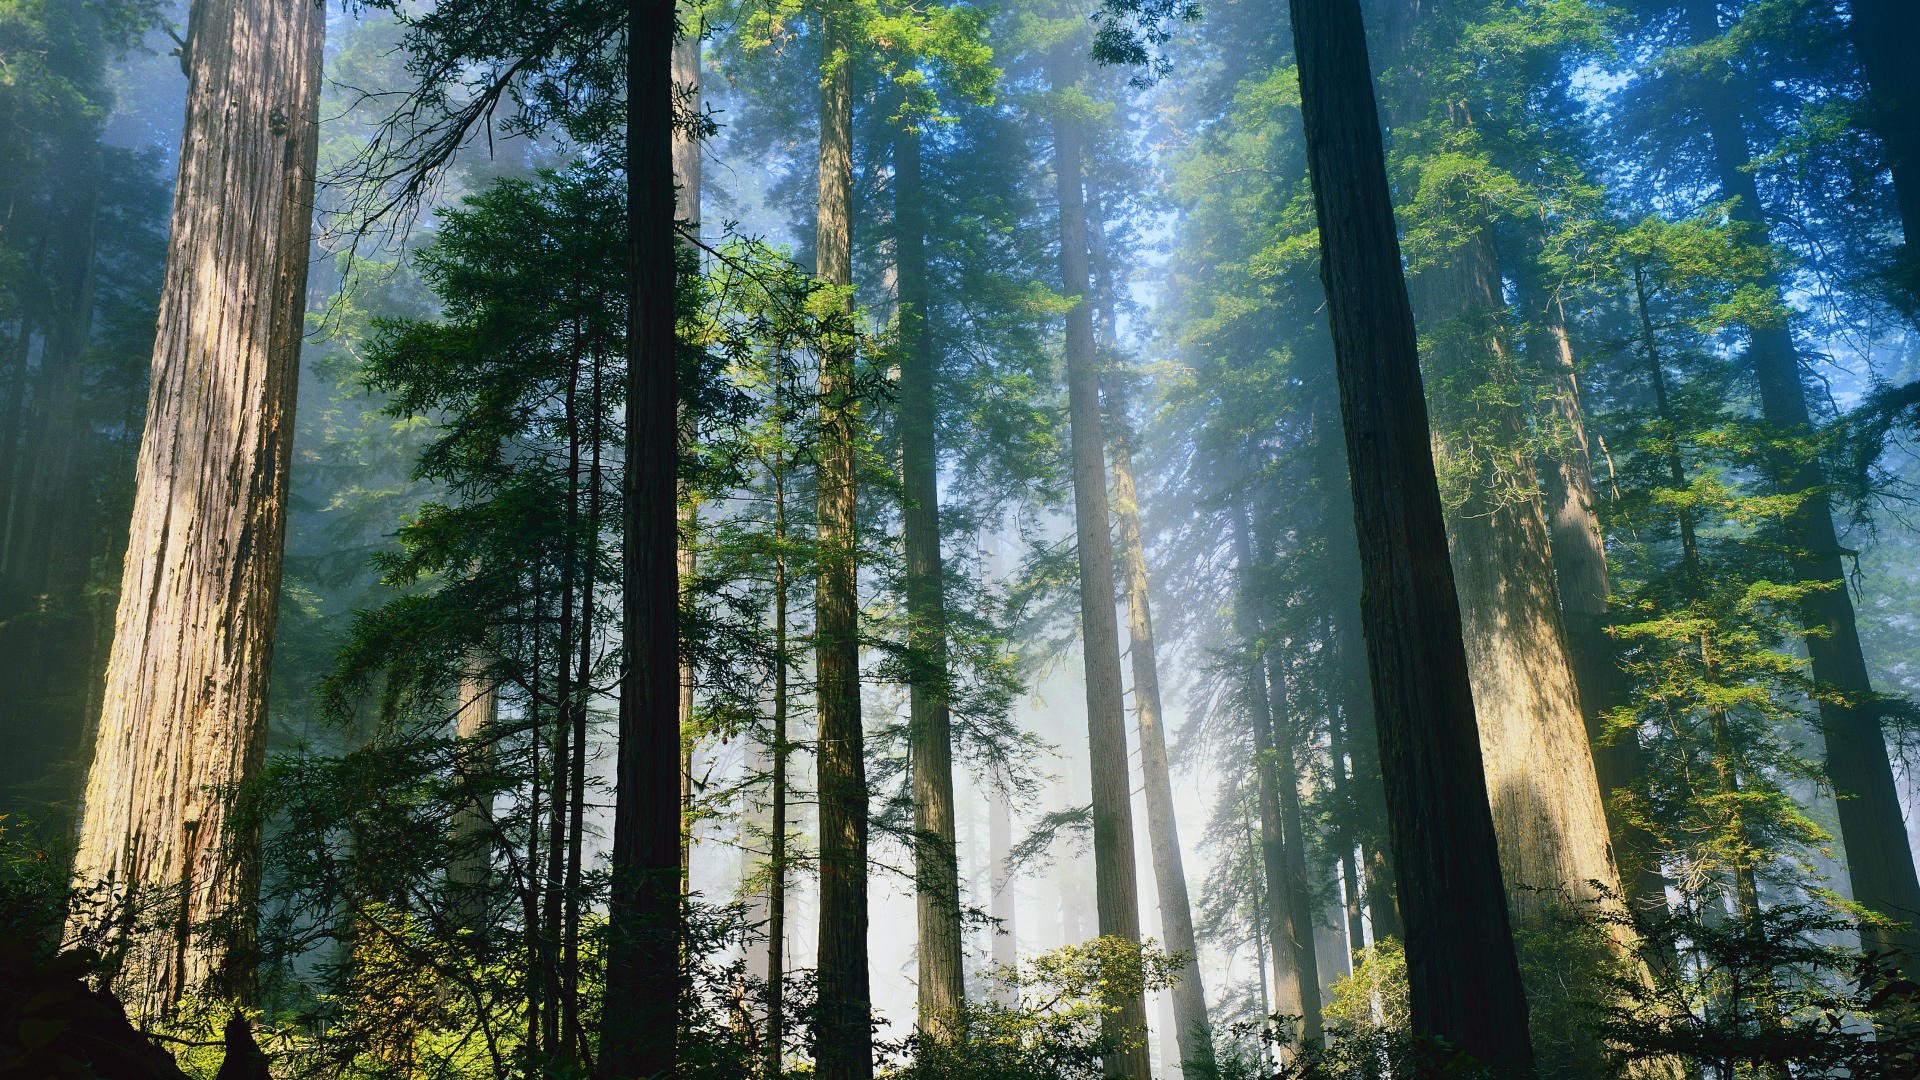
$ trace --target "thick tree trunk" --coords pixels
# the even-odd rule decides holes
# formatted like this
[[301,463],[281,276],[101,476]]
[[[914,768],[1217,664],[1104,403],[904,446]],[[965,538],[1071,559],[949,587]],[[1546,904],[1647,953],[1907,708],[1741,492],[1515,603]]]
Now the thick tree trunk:
[[[1127,743],[1120,665],[1111,536],[1098,373],[1093,334],[1087,222],[1082,171],[1083,138],[1077,118],[1059,113],[1053,117],[1054,167],[1058,195],[1063,293],[1078,300],[1067,315],[1065,344],[1081,618],[1089,742],[1098,927],[1101,935],[1138,943],[1140,934]],[[1151,1080],[1144,993],[1116,994],[1106,1030],[1120,1039],[1121,1048],[1105,1056],[1106,1076]],[[1056,50],[1049,69],[1053,87],[1061,90],[1077,82],[1067,46]]]
[[[1426,343],[1426,369],[1434,422],[1434,453],[1443,473],[1457,477],[1456,505],[1447,517],[1448,537],[1481,739],[1482,754],[1511,908],[1530,913],[1559,893],[1585,899],[1594,880],[1617,891],[1603,804],[1558,607],[1549,537],[1533,462],[1524,454],[1525,419],[1516,405],[1478,394],[1506,363],[1511,349],[1503,325],[1504,296],[1491,223],[1483,222],[1433,267],[1407,278],[1410,301]],[[1435,6],[1422,0],[1400,0],[1393,7],[1389,37],[1408,41]],[[1426,121],[1436,88],[1421,85],[1403,108],[1402,122]],[[1447,114],[1457,125],[1471,122],[1464,108],[1448,104]]]
[[152,1014],[188,996],[251,996],[259,822],[233,813],[231,789],[257,775],[265,752],[265,698],[277,606],[312,209],[323,16],[305,0],[199,0],[189,24],[187,112],[130,536],[95,757],[88,779],[75,868],[77,879],[178,903],[163,925],[135,933],[117,985],[136,1014]]
[[1336,356],[1363,580],[1362,605],[1398,884],[1403,904],[1414,1031],[1446,1040],[1502,1076],[1523,1077],[1533,1070],[1526,1007],[1514,954],[1456,601],[1421,385],[1413,317],[1406,291],[1358,0],[1290,0],[1309,164],[1321,239],[1322,267]]
[[899,409],[905,504],[903,510],[907,610],[912,671],[909,706],[918,942],[918,1025],[930,1035],[945,1037],[965,996],[963,938],[956,846],[951,724],[947,699],[949,674],[939,507],[936,411],[937,356],[925,331],[928,296],[919,130],[902,125],[894,137],[894,240],[898,309]]
[[1851,0],[1851,35],[1868,87],[1867,124],[1882,140],[1905,236],[1904,284],[1916,302],[1920,302],[1920,65],[1913,61],[1920,52],[1920,6],[1909,0]]
[[[867,865],[868,802],[860,702],[856,578],[856,395],[850,307],[821,353],[818,524],[820,550],[816,597],[816,631],[820,904],[817,959],[818,996],[816,1069],[821,1080],[868,1080],[873,1074],[867,935],[868,920]],[[817,277],[830,286],[845,288],[851,285],[851,163],[852,131],[851,36],[844,23],[848,13],[830,4],[822,19]]]
[[[1172,787],[1151,612],[1150,587],[1132,455],[1132,438],[1125,395],[1114,383],[1106,385],[1105,414],[1111,425],[1109,448],[1117,545],[1128,608],[1128,654],[1133,682],[1150,845],[1164,948],[1188,961],[1169,994],[1181,1074],[1189,1080],[1215,1077],[1218,1071],[1184,868]],[[1114,270],[1105,238],[1105,216],[1098,197],[1089,198],[1090,251],[1100,312],[1099,339],[1107,349],[1116,346]]]
[[622,664],[605,995],[599,1042],[598,1075],[610,1079],[675,1076],[681,981],[681,803],[678,783],[680,682],[676,498],[678,395],[676,364],[672,50],[674,42],[673,0],[632,0],[628,8],[627,193],[630,281],[626,415],[627,451],[623,482]]
[[[1862,938],[1867,949],[1903,956],[1898,962],[1906,972],[1920,971],[1920,888],[1881,725],[1880,709],[1865,663],[1819,460],[1782,454],[1769,464],[1780,489],[1806,495],[1784,523],[1787,542],[1802,553],[1794,570],[1801,581],[1830,584],[1804,601],[1801,614],[1812,674],[1828,691],[1819,702],[1828,778],[1835,788],[1842,841],[1855,901],[1902,924],[1905,928],[1863,927]],[[1814,427],[1791,333],[1784,323],[1750,326],[1747,359],[1759,391],[1762,418],[1788,436],[1808,436]],[[1769,244],[1767,225],[1754,174],[1747,169],[1748,153],[1737,88],[1721,83],[1705,88],[1703,106],[1722,195],[1737,200],[1732,215],[1752,227],[1755,244]],[[1720,36],[1717,7],[1711,0],[1688,0],[1689,31],[1696,45]],[[1785,303],[1780,281],[1768,282],[1774,297]]]
[[1603,740],[1605,714],[1626,703],[1629,689],[1610,628],[1608,605],[1611,589],[1604,539],[1597,519],[1590,444],[1572,348],[1558,300],[1534,292],[1530,315],[1538,324],[1528,348],[1548,378],[1551,408],[1566,444],[1561,453],[1542,464],[1541,474],[1552,559],[1571,661],[1619,873],[1630,912],[1637,917],[1666,911],[1666,888],[1652,837],[1612,810],[1613,792],[1637,787],[1646,768],[1637,735],[1628,732]]

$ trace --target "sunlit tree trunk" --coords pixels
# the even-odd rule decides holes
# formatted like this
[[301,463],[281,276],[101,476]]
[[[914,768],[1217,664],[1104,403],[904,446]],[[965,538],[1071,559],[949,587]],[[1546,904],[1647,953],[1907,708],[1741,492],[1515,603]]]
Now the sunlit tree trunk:
[[[1420,329],[1434,423],[1434,457],[1455,501],[1446,523],[1488,785],[1511,908],[1525,915],[1560,894],[1585,899],[1594,880],[1617,891],[1604,810],[1559,611],[1549,538],[1534,465],[1526,449],[1525,419],[1517,404],[1479,391],[1506,376],[1512,357],[1502,318],[1505,303],[1493,228],[1485,221],[1467,224],[1465,237],[1432,266],[1407,277],[1408,292]],[[1424,0],[1398,0],[1390,9],[1389,38],[1406,42],[1436,8]],[[1438,88],[1416,82],[1399,122],[1424,120]],[[1447,102],[1446,114],[1455,125],[1474,121],[1467,104]],[[1394,51],[1396,62],[1413,62],[1413,54],[1405,47]]]
[[1390,833],[1403,911],[1413,1027],[1421,1034],[1443,1038],[1505,1078],[1533,1072],[1526,1005],[1514,954],[1452,578],[1420,376],[1412,311],[1407,296],[1358,0],[1290,0],[1308,159],[1321,242],[1322,270],[1333,337],[1362,571],[1362,610],[1388,801]]
[[258,775],[265,749],[265,697],[277,607],[312,206],[323,15],[304,0],[199,0],[189,22],[187,111],[136,494],[102,714],[82,815],[75,871],[81,882],[109,881],[119,891],[178,901],[169,918],[135,932],[117,986],[135,1013],[153,1013],[189,996],[250,996],[253,981],[259,821],[234,813],[232,788]]
[[918,947],[918,1023],[925,1032],[944,1038],[964,997],[963,939],[956,847],[951,725],[947,700],[948,656],[939,511],[936,403],[937,355],[925,332],[928,295],[919,129],[902,125],[894,135],[894,249],[898,303],[899,407],[905,504],[902,510],[912,678],[909,703]]
[[[822,1080],[867,1080],[873,1073],[867,934],[868,920],[867,859],[868,808],[859,682],[855,479],[858,405],[849,307],[834,314],[840,322],[821,351],[819,396],[820,426],[818,497],[819,568],[816,589],[815,635],[818,748],[820,907],[817,959],[818,996],[816,1069]],[[851,285],[852,38],[846,23],[851,13],[831,3],[822,15],[817,276],[826,285],[844,289]]]
[[1646,767],[1636,732],[1604,736],[1605,714],[1626,703],[1629,687],[1621,669],[1608,609],[1611,586],[1604,539],[1597,517],[1591,446],[1571,342],[1559,301],[1533,291],[1528,316],[1537,324],[1527,346],[1548,380],[1549,406],[1565,446],[1540,468],[1551,554],[1568,648],[1625,899],[1635,917],[1666,911],[1666,886],[1651,836],[1611,808],[1612,792],[1638,787]]
[[[1138,943],[1140,934],[1127,743],[1119,651],[1107,483],[1092,316],[1088,237],[1082,169],[1083,139],[1078,118],[1058,112],[1052,117],[1055,177],[1058,195],[1063,292],[1077,301],[1067,315],[1065,345],[1082,636],[1089,735],[1097,917],[1100,935]],[[1107,1031],[1120,1039],[1120,1048],[1108,1054],[1103,1065],[1106,1076],[1148,1080],[1151,1076],[1144,993],[1115,994],[1114,1010],[1106,1019]],[[1055,89],[1064,89],[1077,83],[1069,46],[1056,48],[1048,71]]]
[[[1904,926],[1863,925],[1863,943],[1869,950],[1900,955],[1902,970],[1915,972],[1920,951],[1920,888],[1881,724],[1881,713],[1864,658],[1819,459],[1778,452],[1770,463],[1773,481],[1784,491],[1804,494],[1785,521],[1786,540],[1801,553],[1794,570],[1801,581],[1832,585],[1808,595],[1801,610],[1812,674],[1829,692],[1818,700],[1829,780],[1835,788],[1841,834],[1854,900]],[[1731,215],[1751,227],[1755,244],[1768,245],[1768,228],[1753,172],[1748,169],[1748,152],[1738,88],[1724,80],[1700,88],[1716,176],[1724,196],[1737,200]],[[1813,425],[1797,352],[1787,324],[1750,325],[1746,359],[1758,385],[1762,419],[1789,437],[1809,436]],[[1717,5],[1710,0],[1688,0],[1688,29],[1696,45],[1720,36]],[[1775,299],[1785,303],[1780,281],[1767,282]]]
[[677,555],[676,444],[679,424],[676,363],[672,52],[675,27],[673,0],[631,0],[627,10],[627,213],[631,300],[628,313],[622,602],[621,679],[605,988],[597,1073],[607,1080],[675,1076],[681,986],[681,866],[679,593]]

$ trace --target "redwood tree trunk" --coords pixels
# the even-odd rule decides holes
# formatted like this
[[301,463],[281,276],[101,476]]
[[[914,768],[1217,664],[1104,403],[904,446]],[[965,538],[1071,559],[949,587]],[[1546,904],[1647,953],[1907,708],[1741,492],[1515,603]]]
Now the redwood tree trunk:
[[939,1036],[947,1035],[965,994],[962,923],[956,849],[951,724],[947,698],[949,674],[939,508],[936,408],[937,357],[926,336],[927,280],[919,130],[902,126],[894,138],[894,231],[898,313],[899,399],[906,589],[912,679],[909,704],[918,944],[918,1022],[923,1031]]
[[672,50],[674,42],[673,0],[631,0],[628,7],[627,218],[631,283],[626,404],[627,452],[623,481],[622,665],[605,994],[599,1041],[598,1075],[610,1079],[675,1076],[680,995],[681,867],[679,594],[677,561],[676,482],[678,395],[676,364]]
[[[1128,757],[1118,635],[1098,371],[1093,339],[1088,238],[1082,170],[1082,136],[1077,118],[1057,113],[1053,118],[1054,166],[1058,196],[1063,293],[1078,300],[1067,315],[1065,344],[1081,618],[1089,742],[1098,929],[1101,935],[1138,943],[1140,934]],[[1144,994],[1116,994],[1106,1030],[1119,1038],[1121,1048],[1105,1056],[1106,1076],[1151,1080]],[[1068,45],[1057,50],[1049,69],[1053,86],[1060,90],[1075,83]]]
[[[1869,950],[1902,955],[1901,970],[1920,972],[1920,888],[1881,725],[1880,709],[1865,663],[1822,469],[1817,459],[1782,454],[1769,463],[1776,482],[1783,491],[1806,493],[1784,523],[1787,542],[1802,553],[1794,570],[1801,581],[1830,583],[1804,600],[1801,613],[1812,674],[1829,692],[1819,702],[1828,778],[1835,788],[1842,841],[1855,902],[1906,925],[1902,928],[1862,927],[1863,943]],[[1759,389],[1762,419],[1790,437],[1810,436],[1813,424],[1795,345],[1785,323],[1749,327],[1748,361]],[[1770,244],[1764,212],[1748,154],[1737,89],[1724,83],[1706,87],[1704,107],[1721,194],[1737,200],[1732,215],[1752,228],[1755,244]],[[1721,33],[1713,0],[1689,0],[1689,30],[1695,44],[1707,43]],[[1781,282],[1768,282],[1773,295],[1784,304]]]
[[134,507],[95,756],[88,779],[75,866],[77,879],[178,902],[163,925],[135,932],[117,986],[135,1014],[151,1014],[189,996],[251,996],[259,823],[236,816],[228,792],[256,775],[265,757],[266,693],[279,588],[313,193],[323,13],[307,0],[198,0],[189,23],[187,111]]
[[[850,306],[835,313],[840,322],[821,351],[818,505],[819,562],[815,626],[820,895],[817,960],[818,995],[816,1068],[821,1080],[868,1080],[873,1073],[867,937],[868,915],[867,860],[868,804],[859,690],[856,540],[856,394]],[[817,276],[825,284],[843,289],[851,285],[851,154],[852,132],[851,36],[845,24],[848,13],[830,4],[822,19]]]
[[1505,1077],[1527,1076],[1533,1067],[1526,1005],[1513,948],[1437,485],[1416,345],[1388,186],[1359,0],[1290,0],[1310,172],[1321,239],[1322,268],[1336,357],[1363,581],[1362,610],[1388,801],[1390,833],[1406,930],[1412,1020],[1415,1032],[1444,1039]]
[[[495,830],[490,799],[475,798],[456,809],[451,824],[451,858],[447,873],[456,925],[479,934],[492,930],[486,923],[487,895]],[[458,766],[467,774],[462,779],[469,784],[493,769],[492,730],[497,718],[497,693],[483,658],[477,653],[468,657],[457,691],[454,733],[461,746]]]

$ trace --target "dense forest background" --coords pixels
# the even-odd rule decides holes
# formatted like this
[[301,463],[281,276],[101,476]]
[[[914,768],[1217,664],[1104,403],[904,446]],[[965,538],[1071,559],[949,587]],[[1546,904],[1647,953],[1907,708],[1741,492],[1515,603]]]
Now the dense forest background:
[[363,0],[0,0],[0,1047],[0,1076],[835,1077],[1920,1076],[1920,714],[1920,458],[1920,9],[1904,0],[1368,0],[907,3],[896,0]]

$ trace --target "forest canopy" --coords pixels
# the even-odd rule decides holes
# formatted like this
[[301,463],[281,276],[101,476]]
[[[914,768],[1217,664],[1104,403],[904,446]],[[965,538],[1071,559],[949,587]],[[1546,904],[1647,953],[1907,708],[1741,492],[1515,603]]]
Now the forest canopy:
[[1920,4],[1903,0],[245,0],[0,0],[0,922],[0,1077],[550,1080],[1240,1080],[1909,1078],[1920,1074],[1920,456]]

